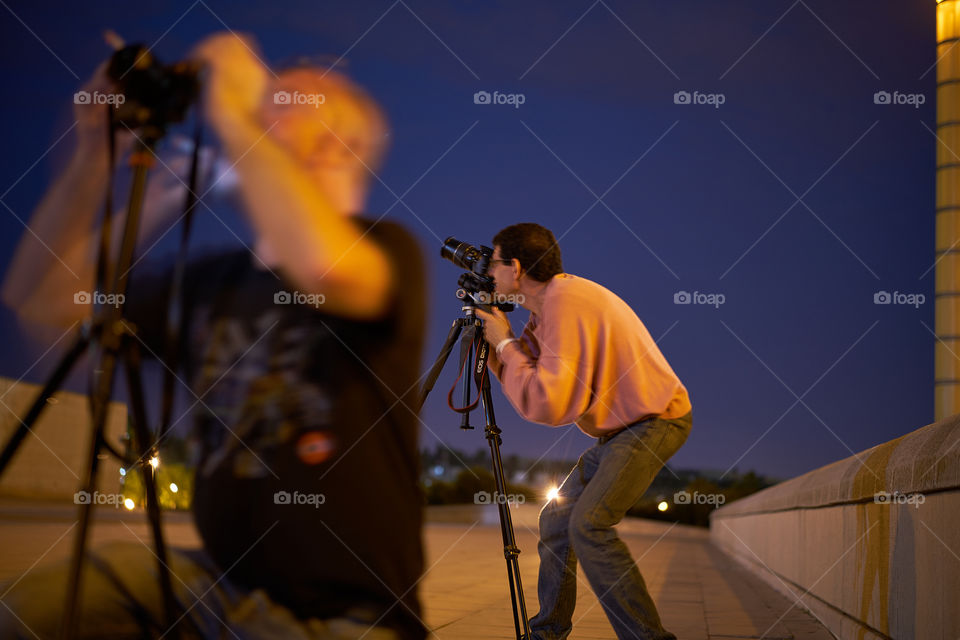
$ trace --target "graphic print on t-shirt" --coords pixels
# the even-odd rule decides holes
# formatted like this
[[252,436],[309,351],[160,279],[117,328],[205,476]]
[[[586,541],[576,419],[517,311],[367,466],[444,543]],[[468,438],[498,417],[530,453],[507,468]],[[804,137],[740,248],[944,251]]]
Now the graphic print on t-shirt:
[[262,477],[271,473],[270,453],[280,446],[296,441],[305,430],[315,431],[330,425],[332,404],[329,391],[305,376],[310,343],[331,338],[323,325],[306,326],[304,322],[289,322],[289,314],[269,309],[249,319],[228,316],[212,319],[208,346],[203,353],[198,378],[207,426],[204,442],[208,455],[201,472],[207,474],[226,462],[231,463],[234,476],[240,478]]

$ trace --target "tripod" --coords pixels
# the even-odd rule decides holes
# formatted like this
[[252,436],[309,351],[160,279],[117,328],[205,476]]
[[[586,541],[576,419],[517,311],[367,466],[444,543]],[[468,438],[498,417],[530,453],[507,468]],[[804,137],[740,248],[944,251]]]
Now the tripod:
[[[117,304],[98,307],[78,331],[71,345],[0,453],[1,476],[46,406],[48,398],[58,390],[79,359],[92,344],[96,345],[95,374],[89,394],[92,429],[81,490],[92,496],[96,489],[96,478],[101,450],[105,450],[122,461],[126,469],[140,463],[146,499],[146,512],[153,539],[165,615],[171,637],[179,637],[177,606],[173,593],[152,465],[141,463],[154,453],[154,440],[148,428],[142,380],[140,351],[135,326],[124,318],[124,305],[143,206],[147,174],[152,163],[154,147],[163,134],[161,129],[153,127],[144,130],[131,157],[133,172],[127,214],[117,257],[111,271],[107,254],[110,241],[111,200],[108,194],[101,237],[97,280],[101,286],[107,272],[114,274],[109,292]],[[60,637],[67,640],[76,636],[85,549],[92,519],[93,500],[81,502],[78,512],[79,525],[74,539],[68,586]],[[113,448],[105,436],[105,423],[118,367],[123,364],[129,393],[136,460],[130,460]],[[194,149],[194,164],[188,189],[186,235],[193,207],[196,178],[196,156],[199,146],[199,137]],[[113,143],[111,139],[109,168],[113,167]],[[175,277],[173,291],[178,292],[179,285]],[[170,335],[177,336],[175,328]]]
[[[464,316],[455,320],[450,329],[438,357],[432,366],[423,385],[419,402],[422,406],[440,374],[457,340],[462,335],[460,362],[460,371],[472,371],[479,391],[478,401],[482,401],[485,418],[485,436],[490,448],[497,496],[506,496],[506,489],[500,452],[501,432],[495,421],[487,364],[490,348],[481,331],[482,321],[474,313],[478,307],[486,310],[487,306],[474,301],[469,293],[464,296],[462,309]],[[504,554],[506,561],[512,608],[517,640],[525,640],[530,637],[530,633],[520,573],[517,558],[521,550],[516,545],[511,515],[506,500],[494,499],[498,507]],[[460,429],[474,429],[469,423],[469,414],[478,402],[469,404],[471,384],[469,374],[463,377],[463,409],[453,409],[462,414]],[[452,388],[447,400],[452,399]]]

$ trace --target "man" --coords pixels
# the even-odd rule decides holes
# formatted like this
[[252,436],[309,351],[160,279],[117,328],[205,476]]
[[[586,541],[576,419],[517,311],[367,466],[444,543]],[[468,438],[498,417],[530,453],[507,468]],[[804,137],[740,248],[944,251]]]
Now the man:
[[644,493],[663,464],[683,445],[691,429],[691,405],[686,391],[638,317],[618,296],[594,282],[563,272],[560,251],[552,232],[538,224],[526,223],[506,227],[496,235],[489,273],[494,277],[497,294],[518,300],[531,314],[521,337],[516,338],[504,313],[477,311],[484,322],[485,338],[494,350],[490,365],[512,405],[525,419],[554,427],[574,423],[585,433],[599,440],[585,452],[560,487],[557,496],[540,511],[539,613],[531,620],[532,636],[538,640],[560,640],[570,635],[576,596],[578,559],[618,638],[664,639],[676,637],[664,629],[642,577],[627,548],[612,528]]
[[[184,637],[209,637],[419,640],[426,636],[415,587],[422,573],[421,522],[415,402],[425,302],[421,253],[414,239],[399,225],[360,218],[371,177],[385,146],[386,124],[376,103],[345,77],[328,69],[300,68],[272,76],[251,50],[252,41],[223,33],[204,40],[193,56],[206,64],[205,114],[237,175],[245,213],[256,237],[254,248],[198,259],[187,267],[184,298],[192,310],[184,331],[183,366],[197,410],[194,432],[200,446],[193,509],[203,551],[171,552],[174,591],[185,617],[180,626]],[[104,197],[108,169],[103,106],[78,104],[79,144],[76,157],[35,211],[31,227],[46,245],[26,233],[7,275],[3,297],[26,324],[45,323],[68,327],[89,315],[90,305],[74,304],[74,292],[92,289],[97,232],[91,227]],[[167,631],[152,552],[139,542],[94,549],[85,570],[78,637],[159,637]],[[65,593],[65,565],[31,571],[5,594],[0,636],[53,637]],[[129,287],[126,310],[144,355],[162,354],[170,266],[151,276],[138,264]],[[143,224],[140,246],[168,228],[173,217],[153,209]],[[101,68],[88,90],[111,91]]]

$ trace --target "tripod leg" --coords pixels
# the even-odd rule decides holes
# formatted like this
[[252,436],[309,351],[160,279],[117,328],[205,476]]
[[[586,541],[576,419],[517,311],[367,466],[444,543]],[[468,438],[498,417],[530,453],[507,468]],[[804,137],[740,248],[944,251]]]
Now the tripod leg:
[[146,499],[146,508],[148,520],[153,534],[154,550],[157,561],[164,607],[168,626],[168,635],[175,640],[179,636],[177,608],[173,593],[167,552],[162,530],[161,514],[153,468],[148,464],[142,464],[148,458],[153,442],[148,428],[141,375],[141,363],[139,349],[130,337],[126,342],[125,357],[125,369],[130,400],[133,415],[132,424],[134,431],[136,450],[139,456]]
[[8,440],[0,456],[0,476],[14,456],[22,442],[28,434],[31,428],[47,405],[47,399],[57,391],[79,358],[83,354],[90,344],[90,337],[80,330],[73,343],[56,368],[54,372],[38,395],[25,417],[21,420],[18,428]]
[[431,391],[443,368],[456,342],[460,335],[463,325],[462,319],[458,318],[453,323],[437,358],[431,368],[426,378],[420,394],[418,409],[422,408],[427,396]]
[[[514,619],[518,640],[529,637],[528,618],[522,586],[521,576],[518,563],[519,548],[516,544],[512,519],[507,502],[501,498],[498,502],[498,507],[508,575],[508,581],[510,586]],[[499,495],[504,497],[506,489],[499,446],[500,442],[500,430],[496,425],[488,422],[487,437],[490,446],[493,463],[495,481]],[[521,635],[521,623],[524,630]]]
[[497,501],[509,583],[517,640],[523,640],[529,638],[530,631],[518,561],[520,550],[517,546],[509,507],[504,498],[506,491],[500,448],[501,441],[500,430],[496,425],[489,378],[486,371],[487,358],[489,354],[489,345],[483,341],[482,333],[478,331],[475,338],[478,342],[479,350],[478,364],[475,371],[484,409],[486,426],[485,435],[490,447],[496,489],[500,499]]
[[[93,434],[90,441],[86,472],[83,481],[83,490],[92,495],[96,489],[96,477],[98,468],[100,444],[104,439],[105,426],[117,363],[116,336],[106,338],[98,364],[99,375],[96,385],[96,392],[93,402]],[[80,506],[79,513],[79,524],[74,540],[74,546],[61,634],[61,638],[68,640],[74,636],[75,628],[77,622],[84,554],[92,516],[92,500]]]
[[477,336],[481,334],[472,318],[466,325],[461,341],[460,370],[464,373],[462,385],[462,405],[465,410],[461,411],[461,429],[474,429],[469,423],[471,407],[470,398],[471,391],[470,372],[474,370],[473,359],[477,342]]
[[[102,321],[100,335],[100,347],[96,370],[99,374],[95,379],[96,390],[91,400],[93,431],[83,489],[91,493],[95,490],[99,451],[104,441],[104,431],[118,360],[127,330],[123,323],[123,297],[115,307],[104,307],[97,321]],[[128,210],[117,260],[113,272],[112,294],[126,294],[143,204],[147,175],[156,138],[153,134],[145,134],[145,138],[138,138],[137,150],[131,155],[131,164],[134,170],[129,195]],[[79,525],[75,538],[61,637],[65,640],[73,639],[77,621],[85,547],[91,521],[92,503],[81,505],[79,516]]]

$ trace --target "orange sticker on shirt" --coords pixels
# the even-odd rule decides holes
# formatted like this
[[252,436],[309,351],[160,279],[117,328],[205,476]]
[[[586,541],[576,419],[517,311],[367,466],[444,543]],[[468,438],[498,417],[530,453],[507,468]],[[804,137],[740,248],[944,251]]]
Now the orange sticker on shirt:
[[296,446],[297,454],[300,460],[307,464],[318,464],[328,459],[332,454],[335,449],[334,439],[325,432],[312,431],[303,434],[299,439]]

